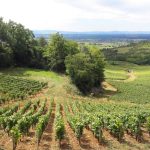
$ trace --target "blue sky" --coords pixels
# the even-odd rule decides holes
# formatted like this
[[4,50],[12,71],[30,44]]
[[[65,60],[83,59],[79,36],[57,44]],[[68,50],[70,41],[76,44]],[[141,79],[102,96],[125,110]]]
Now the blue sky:
[[150,31],[150,0],[0,0],[1,7],[0,10],[0,16],[4,18],[6,21],[10,19],[19,23],[20,23],[33,30],[45,30],[50,29],[48,30],[71,31]]

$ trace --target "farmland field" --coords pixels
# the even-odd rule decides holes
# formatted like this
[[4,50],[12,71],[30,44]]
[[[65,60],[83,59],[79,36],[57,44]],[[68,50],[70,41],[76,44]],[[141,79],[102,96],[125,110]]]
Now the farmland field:
[[0,99],[0,103],[5,103],[5,102],[10,100],[10,101],[18,99],[24,100],[23,99],[27,98],[27,96],[32,95],[36,93],[42,89],[43,88],[47,86],[47,83],[41,82],[41,83],[37,81],[30,80],[19,78],[14,77],[7,75],[0,75],[0,95],[1,95]]
[[[150,85],[150,67],[148,66],[146,66],[128,65],[129,64],[122,66],[113,66],[113,70],[112,71],[112,66],[108,67],[106,71],[106,75],[107,81],[117,88],[118,89],[117,93],[112,96],[111,97],[112,100],[123,101],[129,101],[133,103],[138,103],[140,104],[149,103],[150,97],[148,93],[149,93]],[[133,71],[134,77],[136,79],[129,81],[131,80],[126,80],[128,77],[127,69],[131,69]]]
[[[149,104],[150,96],[148,95],[150,87],[149,81],[150,75],[150,67],[146,66],[140,66],[129,64],[124,65],[108,65],[105,71],[106,77],[106,81],[115,88],[118,90],[113,93],[111,90],[105,91],[104,95],[100,98],[95,98],[88,96],[77,95],[78,91],[71,83],[67,76],[58,74],[51,72],[25,68],[13,68],[0,71],[1,81],[6,81],[0,86],[1,94],[4,87],[8,86],[9,90],[0,95],[8,95],[10,99],[7,101],[0,104],[0,149],[7,150],[11,150],[14,146],[17,150],[34,149],[38,148],[41,150],[54,149],[71,149],[75,150],[84,149],[93,149],[97,150],[102,149],[142,149],[146,150],[150,149],[150,139],[149,135],[150,131],[150,109]],[[11,78],[11,80],[17,80],[17,84],[24,82],[30,84],[26,87],[33,89],[38,84],[39,89],[30,95],[34,94],[34,97],[28,96],[24,97],[23,99],[16,97],[11,98],[9,94],[15,89],[7,84],[14,86],[19,92],[20,88],[4,78]],[[127,73],[126,69],[133,69],[132,76]],[[28,89],[24,89],[25,93],[30,91]]]

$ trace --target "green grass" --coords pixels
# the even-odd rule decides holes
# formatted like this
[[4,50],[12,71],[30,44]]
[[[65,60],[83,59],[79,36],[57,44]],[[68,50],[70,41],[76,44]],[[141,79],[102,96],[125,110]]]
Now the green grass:
[[[149,103],[150,101],[150,97],[149,93],[150,89],[150,66],[137,66],[133,65],[132,67],[131,63],[129,67],[129,65],[121,66],[113,66],[109,65],[106,70],[105,72],[106,74],[106,78],[107,82],[111,83],[114,87],[118,89],[117,93],[116,93],[110,97],[108,98],[112,100],[123,101],[127,101],[135,103],[141,103],[139,104]],[[133,69],[136,78],[134,81],[128,82],[124,82],[124,81],[127,77],[125,70],[125,68]]]
[[35,80],[43,82],[47,82],[48,84],[48,91],[46,95],[48,96],[51,95],[53,97],[64,97],[68,94],[73,94],[71,93],[77,94],[75,93],[80,93],[77,88],[73,85],[71,83],[69,78],[63,74],[59,74],[51,71],[46,71],[38,69],[25,68],[21,68],[17,67],[19,68],[12,68],[0,70],[0,74],[9,75],[15,77],[21,77],[27,79]]
[[127,62],[131,62],[131,63],[143,65],[148,64],[150,64],[150,42],[148,41],[140,41],[142,42],[132,43],[131,43],[127,45],[116,47],[108,50],[107,48],[107,50],[103,50],[105,56],[107,60],[123,60]]
[[117,52],[123,54],[130,51],[131,51],[132,48],[134,52],[135,50],[135,54],[137,50],[142,50],[144,52],[149,52],[150,46],[150,42],[146,41],[142,42],[144,41],[142,41],[137,43],[126,45],[128,46],[122,46],[117,49],[119,51]]
[[61,80],[61,76],[59,74],[49,71],[45,71],[38,69],[22,68],[8,68],[10,69],[1,70],[0,73],[8,74],[9,75],[22,77],[27,78],[33,79],[34,78],[36,80],[51,80],[57,82],[59,82]]
[[[123,63],[118,62],[119,65],[108,65],[106,66],[105,75],[106,81],[111,84],[116,88],[119,90],[115,93],[111,94],[111,96],[107,99],[119,102],[129,102],[141,104],[145,104],[150,102],[149,89],[150,91],[150,66],[142,66],[134,65],[130,63]],[[65,98],[66,94],[70,94],[76,97],[79,92],[75,86],[71,84],[70,80],[67,76],[59,74],[49,71],[43,71],[38,69],[20,68],[9,68],[11,69],[2,70],[1,69],[0,74],[7,74],[7,75],[23,77],[23,78],[36,80],[41,81],[48,82],[48,89],[47,96],[50,95],[54,97],[61,97]],[[135,75],[136,75],[136,79],[134,81],[128,82],[123,82],[128,78],[126,70],[128,69],[132,69],[133,70]],[[91,99],[100,100],[100,98],[90,98]],[[89,97],[84,97],[88,99]]]

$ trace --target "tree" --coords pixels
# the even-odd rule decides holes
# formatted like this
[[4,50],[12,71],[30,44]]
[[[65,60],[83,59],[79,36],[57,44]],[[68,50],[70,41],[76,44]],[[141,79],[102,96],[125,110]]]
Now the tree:
[[3,18],[0,18],[0,41],[6,42],[7,40],[8,42],[9,36],[9,35],[7,31],[7,25],[3,20]]
[[44,37],[40,37],[37,41],[37,45],[42,48],[45,48],[43,47],[47,46],[48,43],[47,42],[45,38]]
[[100,50],[95,47],[88,47],[88,52],[84,53],[85,52],[81,52],[72,56],[68,56],[65,61],[67,72],[70,76],[72,80],[72,81],[79,89],[79,90],[85,94],[89,93],[92,89],[96,87],[97,88],[101,87],[102,80],[103,82],[104,80],[104,58]]
[[35,45],[33,49],[33,56],[31,61],[31,65],[29,66],[40,69],[44,69],[48,68],[46,66],[46,61],[44,57],[43,56],[43,55],[48,43],[47,42],[45,38],[43,37],[38,38],[40,39],[35,39],[35,41],[34,45]]
[[16,22],[10,21],[9,22],[7,26],[8,26],[8,31],[10,35],[10,38],[8,42],[10,45],[13,51],[14,56],[14,60],[16,64],[20,66],[20,65],[23,66],[29,66],[30,64],[30,62],[34,54],[33,52],[34,46],[34,37],[33,33],[29,29],[25,29],[23,25],[15,23]]
[[0,18],[0,67],[6,67],[10,66],[13,60],[13,52],[8,42],[7,42],[9,39],[9,35],[7,31],[8,30],[7,25],[3,20],[3,18]]
[[0,44],[0,67],[6,67],[10,66],[13,60],[13,54],[11,49],[9,45],[9,44],[6,43],[1,41]]
[[[15,65],[19,66],[38,67],[39,63],[37,63],[37,62],[42,59],[39,59],[39,56],[41,56],[40,50],[35,47],[38,45],[35,40],[34,37],[33,32],[28,29],[26,29],[23,25],[15,23],[16,22],[10,21],[7,23],[3,21],[3,18],[0,18],[0,56],[1,62],[0,67],[7,67],[11,65],[13,66]],[[42,41],[41,44],[43,44]]]
[[45,57],[47,61],[48,68],[51,70],[57,71],[60,72],[65,72],[66,69],[65,64],[65,60],[66,56],[71,55],[72,55],[78,52],[78,44],[72,41],[69,41],[64,38],[62,34],[57,33],[53,35],[52,36],[48,45],[45,53],[44,54]]

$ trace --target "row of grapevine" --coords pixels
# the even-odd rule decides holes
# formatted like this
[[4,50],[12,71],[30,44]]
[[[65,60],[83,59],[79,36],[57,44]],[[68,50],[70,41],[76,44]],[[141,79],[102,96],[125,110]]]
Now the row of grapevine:
[[[77,139],[79,140],[79,144],[80,142],[80,140],[82,136],[83,132],[84,125],[82,121],[82,116],[81,116],[77,114],[76,115],[71,113],[69,110],[69,109],[68,105],[64,105],[64,108],[65,114],[67,118],[67,120],[70,126],[73,130]],[[77,110],[76,111],[77,113]]]
[[22,118],[22,115],[28,110],[31,105],[31,102],[27,102],[22,109],[21,109],[12,115],[8,116],[5,116],[1,117],[1,121],[0,125],[2,126],[4,130],[7,130],[5,131],[9,134],[10,131],[13,126],[15,126],[15,125],[20,118]]
[[47,126],[52,112],[52,108],[53,100],[50,104],[50,106],[46,114],[41,116],[40,116],[39,120],[36,126],[36,133],[35,133],[37,141],[37,150],[39,145],[39,144],[44,131],[45,131],[45,129]]
[[0,115],[1,115],[10,109],[8,108],[10,107],[4,107],[6,108],[0,108]]
[[86,111],[85,110],[82,104],[81,106],[76,100],[73,104],[72,102],[71,105],[73,107],[71,107],[74,113],[74,114],[78,114],[79,117],[80,115],[80,119],[82,123],[82,127],[85,128],[90,129],[93,133],[93,135],[97,138],[99,142],[102,142],[103,140],[103,130],[102,132],[104,125],[102,116],[99,115],[95,113],[92,114]]
[[4,129],[5,132],[8,133],[9,137],[12,139],[13,145],[13,150],[15,150],[17,146],[18,141],[24,136],[27,136],[31,127],[34,128],[39,121],[40,117],[45,115],[46,116],[50,115],[51,109],[45,114],[44,114],[46,110],[46,100],[44,101],[40,104],[40,102],[39,100],[32,103],[30,101],[25,104],[22,108],[18,110],[18,105],[16,105],[8,110],[4,111],[0,116],[0,125],[2,129]]
[[[10,136],[11,136],[13,143],[13,150],[15,150],[17,146],[18,141],[21,137],[22,136],[28,135],[29,131],[29,130],[31,127],[35,127],[36,123],[37,124],[40,117],[43,113],[46,105],[46,99],[41,105],[41,106],[36,113],[32,114],[32,112],[28,113],[30,114],[28,115],[23,116],[20,120],[18,120],[16,125],[12,128],[10,132],[11,132]],[[31,110],[29,111],[33,111],[35,110]]]
[[61,109],[61,105],[59,104],[57,104],[56,107],[56,111],[54,123],[55,126],[56,138],[57,139],[59,140],[59,146],[61,141],[63,138],[64,140],[65,132],[65,127],[61,112],[60,113]]
[[23,79],[24,78],[15,77],[7,75],[0,75],[0,104],[4,103],[10,100],[17,100],[15,99],[20,100],[21,98],[21,100],[26,98],[27,96],[32,95],[36,93],[42,89],[43,88],[47,87],[47,83],[31,80]]
[[[141,141],[142,139],[142,127],[147,127],[148,132],[150,133],[150,109],[146,110],[142,107],[132,106],[130,111],[127,111],[127,107],[129,107],[130,106],[120,105],[100,104],[88,103],[84,103],[76,101],[74,101],[69,104],[72,109],[73,114],[74,112],[74,116],[69,118],[70,125],[73,126],[71,123],[74,122],[71,120],[74,120],[75,116],[79,116],[76,118],[80,118],[80,124],[81,124],[85,127],[91,130],[96,138],[100,141],[103,141],[103,130],[107,130],[115,137],[121,142],[123,139],[125,132],[135,137],[137,141]],[[65,109],[69,114],[69,109],[68,111],[66,107]]]
[[[141,141],[144,133],[143,130],[147,129],[147,131],[150,135],[150,108],[148,107],[134,105],[134,104],[130,106],[125,104],[102,103],[98,103],[90,102],[85,103],[81,101],[68,101],[62,105],[58,102],[56,105],[55,118],[54,123],[54,127],[56,135],[56,140],[58,140],[60,145],[65,136],[65,127],[62,113],[62,108],[63,108],[67,122],[74,132],[74,133],[80,144],[81,144],[81,138],[83,137],[83,133],[84,129],[90,130],[101,144],[104,140],[105,136],[104,136],[107,131],[113,136],[121,143],[124,139],[125,134],[131,135],[133,137],[138,141]],[[23,107],[19,109],[19,104],[16,105],[11,108],[5,107],[7,108],[0,109],[0,126],[9,136],[12,140],[13,144],[13,150],[16,150],[17,144],[24,136],[28,136],[31,128],[35,130],[35,136],[37,143],[37,148],[38,148],[44,132],[49,122],[52,115],[52,106],[54,106],[54,102],[50,100],[50,104],[48,108],[46,107],[47,101],[43,101],[42,104],[39,100],[34,102],[27,102]]]
[[17,103],[16,105],[9,109],[4,110],[0,116],[0,119],[2,117],[6,117],[11,115],[16,112],[17,112],[17,111],[19,107],[19,105]]

